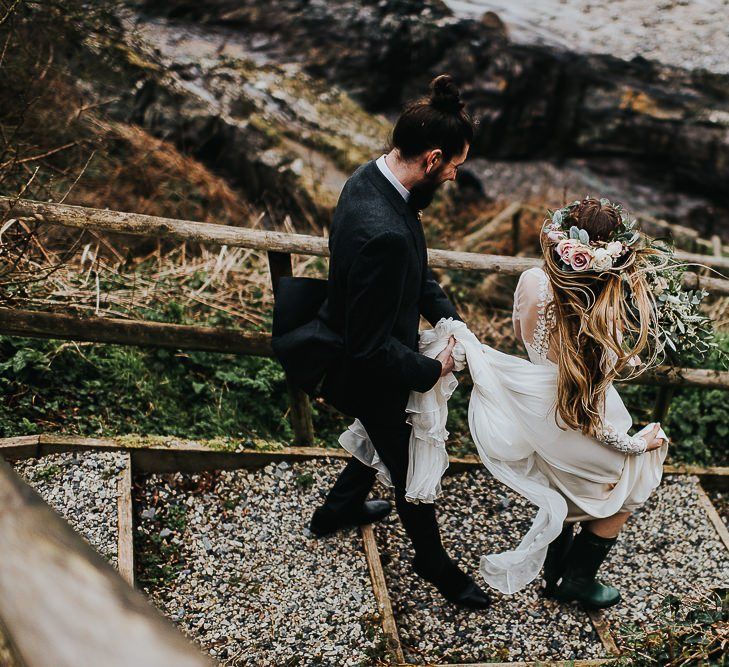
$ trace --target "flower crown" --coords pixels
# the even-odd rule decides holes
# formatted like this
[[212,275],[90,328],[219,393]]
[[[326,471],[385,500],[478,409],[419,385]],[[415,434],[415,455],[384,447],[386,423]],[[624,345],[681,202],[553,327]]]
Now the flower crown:
[[544,223],[542,232],[553,247],[561,262],[563,270],[580,272],[591,271],[601,272],[619,269],[624,264],[625,256],[632,250],[632,246],[641,238],[636,228],[636,221],[632,220],[620,204],[614,204],[604,198],[599,200],[601,205],[611,207],[620,215],[621,222],[611,233],[607,241],[592,241],[587,231],[571,224],[574,215],[582,202],[576,201],[554,211],[548,210],[548,218]]

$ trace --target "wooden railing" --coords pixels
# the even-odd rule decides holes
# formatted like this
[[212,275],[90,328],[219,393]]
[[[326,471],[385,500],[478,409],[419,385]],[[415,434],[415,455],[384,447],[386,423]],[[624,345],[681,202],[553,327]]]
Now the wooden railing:
[[[311,236],[258,230],[114,211],[6,198],[0,198],[0,218],[7,219],[12,217],[82,229],[218,244],[264,251],[268,254],[272,286],[282,277],[292,273],[291,254],[328,256],[327,239]],[[13,335],[212,351],[260,356],[273,356],[268,334],[252,334],[230,329],[157,323],[97,317],[82,318],[56,313],[0,308],[0,333]],[[528,268],[542,264],[540,259],[442,250],[428,250],[430,267],[516,276]],[[676,369],[665,367],[647,373],[631,381],[646,384],[658,384],[661,388],[653,417],[659,420],[666,411],[672,388],[684,386],[729,389],[729,372],[695,369]],[[306,394],[289,384],[292,423],[297,445],[311,445],[314,441],[310,404]],[[684,277],[685,287],[692,289],[701,288],[718,295],[729,294],[729,280],[704,276],[688,271]],[[729,275],[729,257],[705,255],[682,252],[677,255],[684,261],[707,265]],[[513,241],[519,243],[519,208],[510,211]]]
[[0,662],[25,667],[96,665],[110,667],[203,667],[213,664],[139,593],[132,589],[119,574],[23,481],[0,456],[0,613],[0,630],[9,644],[9,653]]

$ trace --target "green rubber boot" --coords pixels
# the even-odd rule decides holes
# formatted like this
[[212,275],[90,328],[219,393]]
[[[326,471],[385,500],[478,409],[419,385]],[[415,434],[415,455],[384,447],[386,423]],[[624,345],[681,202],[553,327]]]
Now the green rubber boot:
[[612,606],[620,602],[621,598],[620,592],[616,588],[599,583],[596,579],[597,571],[606,558],[611,548],[616,543],[617,538],[603,538],[583,528],[580,533],[576,536],[566,559],[564,571],[560,583],[556,586],[555,597],[560,600],[568,602],[577,601],[589,608],[603,609]]
[[574,524],[570,523],[565,523],[559,536],[549,545],[543,568],[543,577],[545,581],[544,595],[548,597],[554,597],[558,581],[564,572],[566,556],[573,542],[573,532]]

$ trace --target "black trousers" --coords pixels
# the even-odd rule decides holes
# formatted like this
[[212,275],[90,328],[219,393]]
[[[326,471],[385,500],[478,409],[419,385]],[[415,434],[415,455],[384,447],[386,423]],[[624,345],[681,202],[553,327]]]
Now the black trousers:
[[[360,417],[377,453],[390,472],[394,487],[396,508],[405,529],[413,544],[419,565],[430,571],[437,572],[445,563],[447,558],[441,542],[434,504],[415,504],[405,500],[405,493],[409,456],[409,442],[411,427],[405,420],[404,410],[400,416],[380,417]],[[344,512],[361,506],[372,488],[376,475],[376,470],[353,458],[347,464],[328,494],[323,507],[323,511]]]

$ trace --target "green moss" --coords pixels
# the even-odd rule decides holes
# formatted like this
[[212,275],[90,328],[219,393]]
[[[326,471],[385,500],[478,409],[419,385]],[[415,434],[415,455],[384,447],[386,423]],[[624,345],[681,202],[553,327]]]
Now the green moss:
[[289,114],[295,118],[292,124],[272,115],[259,106],[258,110],[250,115],[248,122],[274,145],[280,145],[282,136],[303,145],[331,159],[337,168],[348,173],[364,162],[372,158],[373,151],[383,146],[390,128],[387,119],[368,113],[346,93],[325,82],[314,79],[299,71],[293,72],[275,65],[258,65],[247,59],[226,59],[225,65],[234,69],[246,79],[264,85],[267,93],[286,108]]
[[246,450],[261,451],[276,451],[288,446],[284,443],[258,437],[246,438],[238,438],[221,436],[205,439],[199,439],[191,440],[169,435],[165,436],[161,435],[126,434],[114,438],[120,445],[127,448],[170,447],[180,444],[196,444],[216,450],[233,452]]
[[57,465],[49,465],[38,471],[37,471],[35,475],[36,479],[44,480],[46,481],[52,479],[57,476],[61,472],[61,468]]

